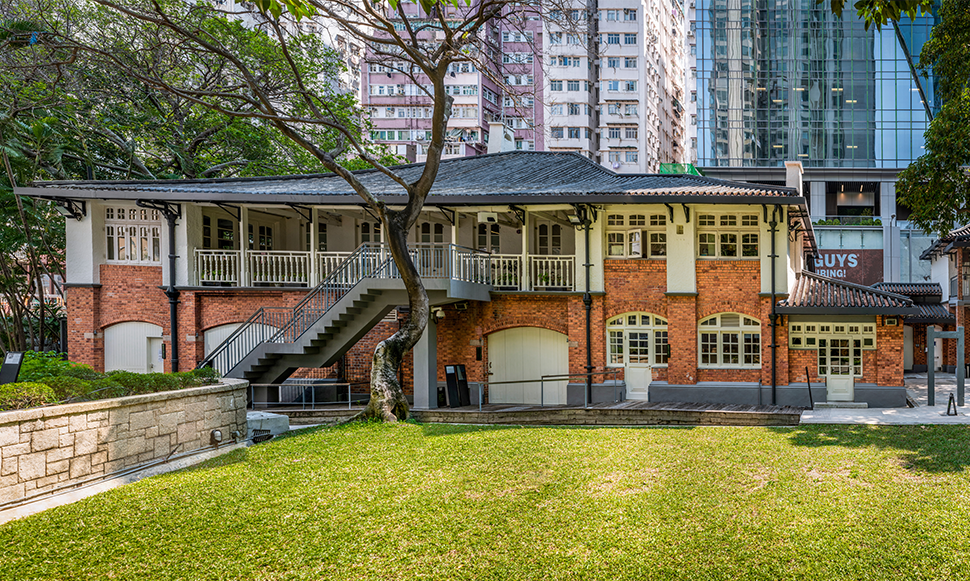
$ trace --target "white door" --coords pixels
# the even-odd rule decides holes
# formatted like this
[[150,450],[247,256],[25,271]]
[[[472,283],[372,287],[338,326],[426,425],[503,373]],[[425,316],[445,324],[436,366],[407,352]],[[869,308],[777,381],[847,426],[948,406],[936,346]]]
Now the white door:
[[240,323],[231,323],[211,328],[204,331],[204,355],[207,356],[217,347],[225,341],[240,325]]
[[[943,365],[943,340],[940,338],[936,338],[934,341],[934,370],[941,370]],[[942,332],[942,327],[936,326],[935,328],[937,332]]]
[[148,350],[147,359],[149,362],[149,367],[148,371],[151,373],[164,373],[164,363],[165,355],[163,351],[163,343],[161,337],[148,337]]
[[566,380],[545,382],[543,389],[539,383],[513,383],[503,384],[498,382],[525,380],[538,380],[544,375],[565,375],[568,371],[568,340],[566,335],[550,330],[532,327],[520,327],[496,332],[488,336],[488,360],[490,375],[488,393],[489,403],[540,405],[540,389],[542,402],[548,404],[566,404]]
[[819,349],[818,353],[819,375],[826,377],[827,401],[854,401],[854,388],[855,378],[861,376],[861,341],[857,339],[841,338],[819,339]]
[[648,388],[652,378],[650,359],[650,347],[652,332],[647,330],[643,331],[632,331],[627,331],[627,355],[625,367],[625,380],[628,399],[648,401]]
[[149,338],[156,338],[161,340],[163,330],[160,326],[145,322],[124,322],[107,327],[104,332],[105,346],[105,371],[123,370],[141,373],[148,373],[154,364],[154,359],[149,357]]
[[914,362],[913,327],[906,325],[908,326],[904,326],[904,370],[912,370]]

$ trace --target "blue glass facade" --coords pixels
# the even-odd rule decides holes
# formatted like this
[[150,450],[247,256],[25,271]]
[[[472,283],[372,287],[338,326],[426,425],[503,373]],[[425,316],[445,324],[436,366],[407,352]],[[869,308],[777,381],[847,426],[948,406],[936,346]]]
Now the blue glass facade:
[[[694,29],[696,61],[697,165],[702,167],[781,166],[785,160],[801,160],[806,167],[903,168],[922,153],[923,134],[929,122],[904,54],[892,26],[867,31],[848,6],[842,21],[831,14],[826,3],[816,6],[815,0],[696,0]],[[900,29],[915,63],[934,23],[934,16],[922,16],[900,23]],[[935,105],[933,80],[920,78],[929,101]]]

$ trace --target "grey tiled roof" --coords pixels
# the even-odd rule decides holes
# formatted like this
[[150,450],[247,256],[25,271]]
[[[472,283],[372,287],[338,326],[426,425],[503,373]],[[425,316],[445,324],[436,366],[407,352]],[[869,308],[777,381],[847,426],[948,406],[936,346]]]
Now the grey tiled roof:
[[935,303],[937,304],[918,304],[914,305],[919,309],[919,314],[912,317],[908,317],[906,321],[915,322],[949,323],[951,324],[955,323],[955,315],[950,312],[945,304]]
[[[483,196],[522,196],[530,198],[597,195],[620,198],[627,196],[682,196],[694,198],[755,197],[764,198],[793,198],[799,196],[795,190],[785,187],[753,184],[688,175],[644,174],[618,174],[576,153],[556,152],[509,152],[443,160],[428,203],[433,203],[436,196],[456,199]],[[353,197],[354,204],[360,202],[356,192],[340,177],[334,174],[235,179],[86,182],[43,182],[23,190],[30,195],[66,196],[68,190],[75,192],[89,191],[139,193],[167,193],[166,199],[182,198],[205,199],[210,195],[223,199],[235,195],[295,198],[314,196]],[[380,196],[404,196],[403,188],[378,171],[373,169],[354,172],[370,191]],[[423,163],[396,167],[398,173],[407,181],[416,181],[423,169]]]
[[797,277],[787,299],[778,302],[778,311],[789,313],[802,313],[823,312],[831,314],[884,314],[888,315],[917,314],[918,310],[913,305],[913,301],[905,296],[830,278],[807,272],[803,272]]
[[925,296],[942,295],[942,289],[940,283],[913,283],[891,282],[880,282],[872,285],[872,288],[892,293],[904,295],[911,297],[920,296]]

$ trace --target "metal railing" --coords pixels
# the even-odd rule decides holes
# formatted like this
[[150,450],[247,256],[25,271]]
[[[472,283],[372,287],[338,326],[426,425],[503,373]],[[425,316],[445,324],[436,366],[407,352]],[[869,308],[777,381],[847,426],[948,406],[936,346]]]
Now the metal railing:
[[[573,374],[562,374],[542,375],[540,379],[524,380],[515,380],[496,382],[483,381],[478,383],[479,402],[478,403],[479,411],[482,411],[482,407],[484,402],[484,396],[485,386],[518,384],[533,383],[540,383],[540,407],[544,407],[544,385],[546,381],[557,381],[568,380],[574,378],[582,378],[593,377],[599,375],[613,375],[613,381],[614,403],[619,402],[617,391],[618,385],[618,374],[621,368],[613,368],[605,371]],[[589,407],[590,394],[584,391],[584,409]]]
[[[225,375],[259,345],[264,342],[293,343],[358,283],[366,278],[392,279],[401,277],[387,244],[363,244],[330,273],[293,308],[277,307],[262,307],[216,348],[198,366],[212,366]],[[455,245],[411,248],[410,253],[421,278],[453,278],[481,284],[490,284],[489,254]]]
[[501,290],[520,290],[521,286],[521,278],[523,271],[521,267],[522,257],[517,255],[493,254],[491,258],[491,274],[494,288]]
[[[357,392],[359,397],[355,400],[353,391],[356,386],[369,386],[369,382],[320,382],[312,380],[292,380],[281,384],[251,384],[248,389],[248,403],[250,408],[257,409],[284,408],[306,410],[314,410],[321,406],[347,405],[347,409],[352,409],[354,404],[367,405],[370,396],[368,388],[366,393]],[[257,390],[266,390],[266,400],[257,400]],[[271,390],[275,390],[276,400],[268,399]],[[319,391],[324,391],[323,397],[320,397]],[[328,397],[330,391],[334,397]],[[346,395],[346,401],[342,398]]]
[[[195,259],[196,283],[200,285],[208,285],[212,284],[234,286],[273,285],[314,285],[335,270],[353,252],[257,251],[197,249],[194,251]],[[316,261],[317,270],[314,274],[310,268],[312,261]],[[241,267],[245,262],[248,272],[244,275]]]

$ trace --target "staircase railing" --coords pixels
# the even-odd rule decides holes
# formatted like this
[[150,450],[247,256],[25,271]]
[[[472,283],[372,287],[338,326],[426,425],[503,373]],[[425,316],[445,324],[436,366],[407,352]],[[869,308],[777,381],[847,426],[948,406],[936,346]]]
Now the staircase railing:
[[[259,345],[264,342],[293,343],[345,295],[365,278],[401,278],[388,246],[383,244],[362,244],[294,307],[262,307],[216,348],[200,363],[199,367],[211,366],[223,373],[232,369]],[[490,284],[491,274],[488,254],[473,249],[452,245],[443,246],[417,245],[409,251],[421,278],[447,278],[481,284]]]

